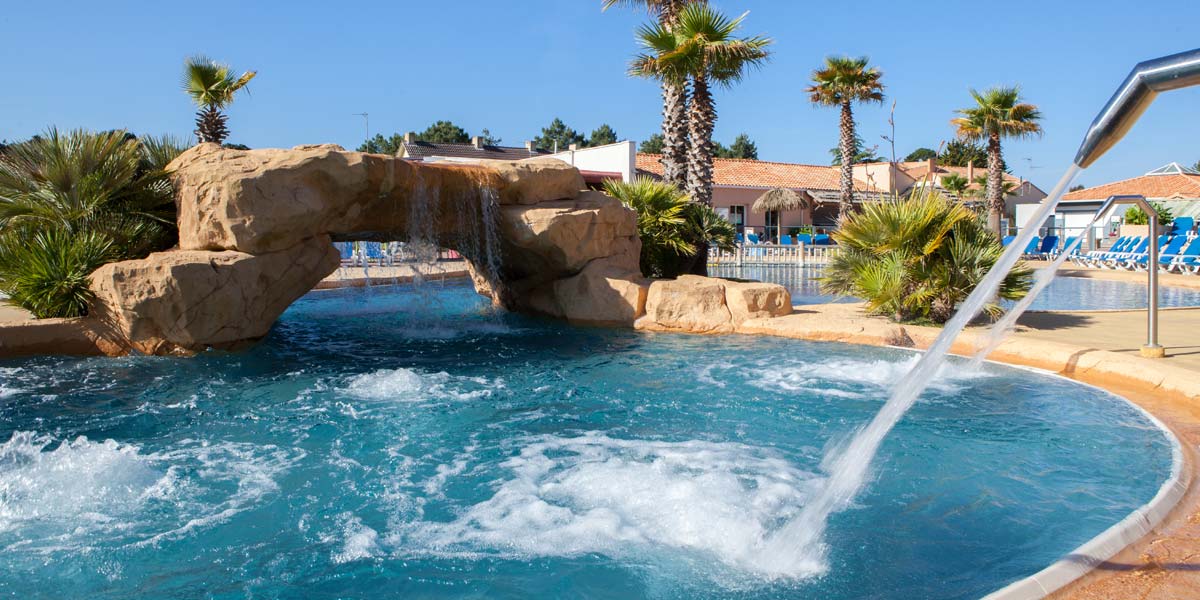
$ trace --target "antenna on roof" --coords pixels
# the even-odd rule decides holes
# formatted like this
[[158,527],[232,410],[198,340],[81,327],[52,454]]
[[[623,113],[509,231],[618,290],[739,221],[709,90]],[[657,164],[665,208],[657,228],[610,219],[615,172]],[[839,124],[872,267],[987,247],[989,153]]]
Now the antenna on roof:
[[362,113],[353,113],[352,116],[360,116],[364,118],[365,137],[364,139],[365,141],[370,139],[369,126],[369,117],[367,111]]

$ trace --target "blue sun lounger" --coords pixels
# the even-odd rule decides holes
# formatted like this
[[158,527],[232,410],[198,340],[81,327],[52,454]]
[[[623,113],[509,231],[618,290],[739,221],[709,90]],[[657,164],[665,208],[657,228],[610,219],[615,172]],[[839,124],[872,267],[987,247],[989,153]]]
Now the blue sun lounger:
[[1200,236],[1191,239],[1193,240],[1177,254],[1171,257],[1171,261],[1163,268],[1168,272],[1176,271],[1182,274],[1196,274],[1200,269]]

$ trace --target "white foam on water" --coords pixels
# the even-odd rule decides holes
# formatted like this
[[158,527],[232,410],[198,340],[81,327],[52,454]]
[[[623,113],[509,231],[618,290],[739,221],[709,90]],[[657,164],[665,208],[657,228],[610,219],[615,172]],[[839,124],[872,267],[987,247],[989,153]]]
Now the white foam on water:
[[47,449],[56,443],[52,437],[19,430],[6,442],[0,445],[0,533],[30,526],[46,525],[45,533],[52,535],[77,531],[81,532],[106,529],[125,520],[152,497],[169,497],[174,486],[173,473],[157,468],[135,447],[110,440],[94,442],[82,437],[58,443],[53,449]]
[[[871,360],[837,359],[813,363],[797,362],[788,364],[770,363],[748,370],[744,376],[748,384],[767,391],[814,392],[836,397],[855,398],[867,396],[878,396],[879,392],[887,390],[920,360],[919,354],[903,360]],[[945,393],[953,393],[961,390],[964,384],[991,375],[986,371],[979,370],[970,366],[947,363],[940,367],[935,378],[930,384],[930,388]]]
[[341,536],[342,546],[340,550],[332,554],[331,559],[335,564],[342,564],[355,561],[375,558],[381,555],[379,543],[379,532],[364,524],[360,518],[349,513],[340,516],[341,524]]
[[137,446],[109,440],[95,442],[83,437],[59,441],[47,435],[24,431],[14,433],[10,440],[0,445],[0,535],[9,548],[41,553],[116,544],[151,545],[167,539],[177,539],[224,521],[259,504],[266,497],[278,491],[277,478],[305,455],[301,451],[229,442],[211,445],[190,440],[177,441],[171,451],[150,453]]
[[[497,484],[493,497],[467,508],[452,522],[419,521],[403,524],[388,536],[388,543],[403,553],[425,552],[446,555],[475,555],[486,553],[525,557],[574,556],[592,553],[651,561],[694,564],[695,574],[739,586],[747,578],[757,581],[782,576],[799,578],[817,575],[828,569],[819,556],[796,555],[773,563],[776,572],[763,572],[763,539],[782,522],[792,517],[822,482],[816,475],[799,469],[774,450],[732,443],[625,440],[593,434],[570,438],[550,436],[536,438],[517,455],[502,464],[511,476]],[[713,569],[714,560],[725,568]]]
[[453,376],[445,372],[431,373],[405,368],[381,370],[352,377],[342,389],[345,393],[359,398],[371,400],[389,400],[407,402],[422,402],[432,400],[451,400],[464,401],[490,397],[498,390],[505,388],[502,380],[490,380],[486,378]]
[[24,392],[25,390],[12,386],[5,382],[11,378],[22,369],[18,368],[0,368],[0,399],[20,393]]

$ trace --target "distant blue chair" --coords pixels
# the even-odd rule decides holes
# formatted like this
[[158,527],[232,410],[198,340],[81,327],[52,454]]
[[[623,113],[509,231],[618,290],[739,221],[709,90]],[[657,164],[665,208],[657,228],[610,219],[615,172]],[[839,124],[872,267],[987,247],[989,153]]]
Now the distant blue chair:
[[751,233],[747,234],[747,238],[751,244],[759,244],[759,239],[760,239],[758,235]]
[[1054,253],[1054,257],[1069,250],[1072,256],[1079,256],[1081,253],[1081,245],[1075,247],[1072,251],[1071,248],[1079,239],[1078,235],[1067,238],[1061,249],[1057,249]]
[[[1165,267],[1171,264],[1183,249],[1184,245],[1187,241],[1187,237],[1183,235],[1176,235],[1170,239],[1168,243],[1160,249],[1158,261],[1160,267]],[[1148,257],[1140,258],[1136,261],[1135,267],[1144,268],[1148,263]]]
[[1027,245],[1023,251],[1023,256],[1035,256],[1040,245],[1041,240],[1039,236],[1034,236]]
[[813,244],[812,234],[801,234],[797,236],[797,242],[808,246]]
[[333,244],[338,251],[342,261],[348,261],[352,259],[354,254],[353,242],[337,242]]
[[386,257],[380,242],[366,242],[364,245],[364,250],[367,261],[375,261],[379,264],[382,265]]
[[813,245],[832,245],[832,241],[830,236],[826,234],[818,234],[813,237]]
[[1200,269],[1200,237],[1196,237],[1177,255],[1173,259],[1165,268],[1169,272],[1176,271],[1182,274],[1196,274]]
[[735,242],[738,244],[743,244],[745,241],[744,235],[741,233],[737,233],[735,237]]
[[1009,235],[1002,238],[1002,247],[1007,247],[1015,240],[1016,236]]
[[793,245],[793,238],[789,235],[785,234],[780,236],[780,245]]
[[1130,250],[1130,246],[1126,246],[1127,251],[1109,253],[1105,258],[1101,266],[1108,268],[1126,268],[1129,261],[1136,260],[1137,257],[1146,255],[1151,241],[1148,237],[1139,237]]
[[1195,226],[1195,221],[1193,217],[1176,217],[1172,223],[1171,233],[1174,235],[1190,235]]
[[1042,258],[1048,258],[1052,256],[1057,249],[1059,240],[1058,236],[1050,235],[1043,238],[1037,252],[1037,255]]

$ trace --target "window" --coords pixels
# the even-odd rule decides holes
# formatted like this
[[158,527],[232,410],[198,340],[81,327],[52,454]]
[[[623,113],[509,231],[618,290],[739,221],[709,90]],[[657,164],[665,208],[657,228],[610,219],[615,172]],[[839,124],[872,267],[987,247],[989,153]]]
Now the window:
[[734,225],[738,234],[743,234],[745,229],[745,221],[746,207],[743,205],[735,205],[728,208],[727,220]]
[[770,243],[775,243],[779,240],[780,226],[780,212],[776,210],[771,211],[767,211],[765,217],[765,236]]

